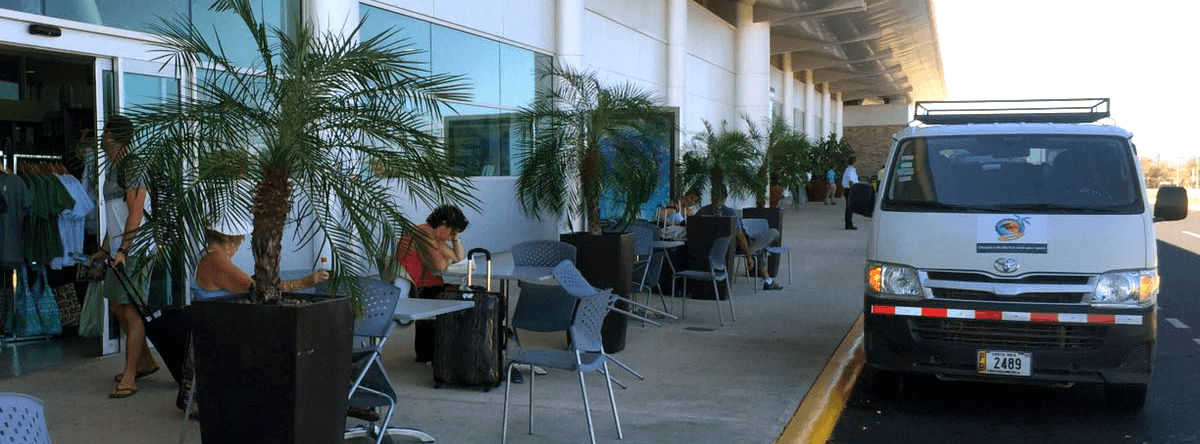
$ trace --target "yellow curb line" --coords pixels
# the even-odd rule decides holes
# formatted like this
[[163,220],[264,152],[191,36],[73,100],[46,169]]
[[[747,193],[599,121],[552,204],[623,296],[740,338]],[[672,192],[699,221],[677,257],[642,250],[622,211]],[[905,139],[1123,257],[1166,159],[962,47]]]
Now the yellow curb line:
[[864,353],[862,348],[863,324],[863,317],[861,313],[853,326],[845,336],[830,359],[827,363],[777,440],[776,444],[826,443],[848,399],[864,363]]

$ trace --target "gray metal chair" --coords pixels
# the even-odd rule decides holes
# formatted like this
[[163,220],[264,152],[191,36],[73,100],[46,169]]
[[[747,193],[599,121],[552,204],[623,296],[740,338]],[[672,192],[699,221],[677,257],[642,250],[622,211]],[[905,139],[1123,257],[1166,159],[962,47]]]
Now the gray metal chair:
[[[776,255],[781,259],[785,253],[788,257],[788,266],[789,286],[792,282],[790,248],[786,246],[772,246],[771,243],[780,236],[778,230],[770,229],[767,219],[755,218],[743,219],[743,228],[750,240],[750,249],[762,259],[769,258],[769,255]],[[740,255],[738,258],[744,260]],[[747,270],[749,275],[751,270]]]
[[733,303],[733,293],[729,282],[730,278],[726,262],[726,254],[730,246],[731,236],[725,236],[714,239],[708,258],[708,271],[698,270],[688,270],[678,271],[673,275],[672,284],[672,294],[675,294],[675,283],[677,279],[684,279],[684,293],[681,312],[681,316],[686,315],[687,285],[687,280],[700,280],[712,282],[714,294],[720,320],[722,327],[724,324],[723,313],[720,306],[718,282],[724,282],[727,291],[731,314],[736,323],[736,314]]
[[46,421],[44,404],[39,398],[21,393],[3,392],[0,396],[0,441],[5,442],[14,442],[40,444],[51,444]]
[[[517,300],[511,321],[512,327],[531,331],[544,332],[565,331],[569,328],[577,300],[568,296],[562,288],[556,285],[540,285],[519,281],[520,294]],[[575,263],[576,257],[576,247],[563,242],[550,240],[535,240],[519,243],[512,247],[514,265],[519,266],[553,267],[565,260]]]
[[[619,439],[623,437],[612,387],[612,382],[607,363],[610,357],[603,351],[600,329],[605,316],[608,312],[611,298],[611,291],[595,289],[586,282],[571,262],[564,261],[555,267],[554,276],[568,294],[580,300],[570,327],[572,342],[569,350],[540,349],[532,350],[523,350],[509,356],[509,375],[513,366],[519,363],[577,372],[579,378],[590,440],[595,443],[595,435],[584,377],[584,373],[601,370],[605,376],[608,392]],[[502,443],[506,442],[507,434],[509,394],[512,385],[510,380],[505,389],[502,429]],[[529,419],[529,434],[532,434],[533,412],[533,388],[535,375],[531,374],[529,382],[530,396]]]
[[381,354],[388,338],[397,327],[394,317],[399,300],[406,296],[403,288],[372,278],[358,277],[333,290],[327,281],[315,287],[318,294],[348,294],[351,286],[357,285],[363,297],[364,308],[362,317],[356,321],[354,335],[356,345],[352,352],[352,374],[354,378],[348,395],[350,406],[362,408],[387,407],[379,422],[348,429],[344,438],[351,439],[364,437],[371,438],[378,444],[387,436],[406,436],[425,442],[434,442],[433,437],[421,431],[409,428],[387,427],[397,402],[397,395],[383,365]]

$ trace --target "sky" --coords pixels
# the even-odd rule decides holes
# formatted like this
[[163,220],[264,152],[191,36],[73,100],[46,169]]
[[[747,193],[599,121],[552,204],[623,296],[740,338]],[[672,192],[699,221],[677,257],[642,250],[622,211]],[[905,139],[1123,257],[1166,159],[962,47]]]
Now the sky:
[[934,0],[936,25],[949,100],[1069,98],[1109,97],[1113,122],[1131,132],[1140,155],[1153,158],[1160,155],[1163,161],[1200,155],[1200,138],[1197,134],[1200,105],[1190,98],[1190,90],[1199,74],[1200,61],[1195,58],[1200,38],[1200,0]]

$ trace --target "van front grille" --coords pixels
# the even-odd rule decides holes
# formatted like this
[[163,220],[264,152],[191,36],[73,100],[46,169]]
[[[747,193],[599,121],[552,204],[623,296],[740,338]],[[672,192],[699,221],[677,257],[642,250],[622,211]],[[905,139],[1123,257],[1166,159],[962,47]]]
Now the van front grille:
[[1001,302],[1026,303],[1043,303],[1076,304],[1081,302],[1086,293],[1077,292],[1071,293],[1044,292],[1028,293],[1023,293],[1015,295],[998,295],[990,292],[970,290],[945,288],[931,288],[934,298],[974,301]]
[[914,319],[909,321],[911,330],[915,333],[917,341],[924,341],[993,348],[1013,347],[1022,349],[1093,350],[1100,348],[1107,331],[1108,326],[1084,325],[1043,324],[1012,322],[939,319]]

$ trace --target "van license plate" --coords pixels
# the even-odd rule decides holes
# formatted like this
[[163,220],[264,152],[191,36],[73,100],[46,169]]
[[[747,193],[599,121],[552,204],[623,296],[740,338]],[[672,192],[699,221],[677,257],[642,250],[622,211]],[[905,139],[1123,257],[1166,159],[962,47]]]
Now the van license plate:
[[1008,351],[984,350],[978,350],[978,372],[985,374],[992,374],[1022,376],[1029,376],[1031,367],[1032,357],[1031,353]]

